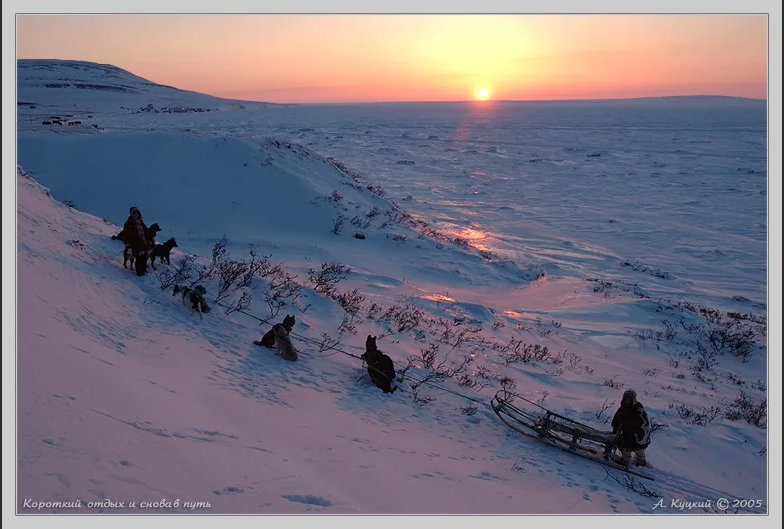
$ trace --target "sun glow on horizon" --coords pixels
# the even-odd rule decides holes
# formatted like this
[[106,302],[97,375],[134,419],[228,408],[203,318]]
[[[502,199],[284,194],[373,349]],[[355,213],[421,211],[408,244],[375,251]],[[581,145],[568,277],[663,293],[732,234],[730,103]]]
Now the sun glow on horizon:
[[[594,15],[484,14],[480,15],[196,14],[145,14],[123,15],[67,14],[30,14],[17,17],[17,57],[83,60],[120,67],[152,82],[225,98],[280,103],[430,101],[471,101],[488,108],[495,101],[593,99],[711,94],[757,98],[767,98],[768,15]],[[62,25],[68,26],[69,39],[61,39]],[[95,46],[95,35],[101,35],[101,46]]]

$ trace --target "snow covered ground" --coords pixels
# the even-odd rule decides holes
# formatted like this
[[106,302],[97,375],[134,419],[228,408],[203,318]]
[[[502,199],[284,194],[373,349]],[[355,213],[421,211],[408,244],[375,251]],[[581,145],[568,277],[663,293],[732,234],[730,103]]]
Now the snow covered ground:
[[[181,499],[179,509],[213,513],[466,514],[705,513],[702,507],[680,510],[670,501],[762,500],[744,512],[768,512],[767,431],[757,419],[767,419],[767,183],[765,102],[718,98],[643,100],[621,102],[285,106],[226,101],[155,85],[113,68],[19,61],[17,190],[18,334],[18,513],[31,512],[27,500],[85,503],[110,498],[130,512],[154,512],[139,503]],[[643,484],[667,503],[623,486],[624,474],[525,439],[501,424],[487,404],[506,378],[518,394],[603,430],[626,388],[634,388],[658,427],[648,452],[657,480]],[[253,344],[269,327],[238,311],[227,315],[219,305],[201,319],[160,284],[186,254],[202,265],[225,234],[230,258],[247,258],[249,242],[278,269],[224,299],[230,305],[245,291],[254,298],[246,313],[275,322],[292,313],[300,361],[292,364]],[[122,267],[122,244],[112,240],[133,204],[163,229],[157,240],[177,239],[171,263],[140,279]],[[417,357],[393,395],[372,386],[359,360],[370,333],[402,372],[411,357]],[[309,278],[330,262],[350,270],[329,296]],[[467,370],[444,377],[436,387],[415,384],[439,365]],[[518,343],[548,348],[536,359],[513,353]],[[54,116],[83,121],[78,125],[42,125]],[[220,285],[214,277],[204,282],[213,300]],[[427,351],[435,352],[435,367],[426,367]]]

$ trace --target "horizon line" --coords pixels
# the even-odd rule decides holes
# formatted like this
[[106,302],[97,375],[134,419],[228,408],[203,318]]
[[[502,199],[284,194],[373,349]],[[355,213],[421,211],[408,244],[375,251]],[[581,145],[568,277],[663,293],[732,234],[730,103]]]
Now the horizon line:
[[495,99],[479,100],[473,99],[451,100],[411,100],[389,101],[334,101],[312,102],[280,102],[256,100],[241,100],[219,96],[212,96],[217,98],[235,101],[281,105],[290,105],[349,104],[403,104],[426,103],[469,103],[476,104],[499,103],[544,103],[567,102],[595,102],[618,101],[631,101],[649,99],[659,99],[716,98],[737,99],[758,102],[767,102],[769,98],[754,98],[741,96],[714,94],[701,94],[697,95],[675,95],[595,98],[547,99]]

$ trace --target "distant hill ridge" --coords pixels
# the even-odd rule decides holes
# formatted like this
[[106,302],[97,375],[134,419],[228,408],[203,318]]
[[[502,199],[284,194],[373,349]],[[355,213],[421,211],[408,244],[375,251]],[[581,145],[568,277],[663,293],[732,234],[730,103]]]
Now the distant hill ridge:
[[50,59],[18,59],[17,64],[17,102],[56,106],[65,101],[93,106],[112,106],[123,105],[146,106],[150,104],[165,106],[216,107],[241,104],[264,105],[266,103],[226,99],[156,83],[113,65],[82,61]]

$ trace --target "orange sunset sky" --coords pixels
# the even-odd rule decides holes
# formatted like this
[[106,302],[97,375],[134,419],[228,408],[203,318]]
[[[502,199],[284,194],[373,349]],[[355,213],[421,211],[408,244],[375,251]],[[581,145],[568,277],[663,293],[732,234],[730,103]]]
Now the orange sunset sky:
[[456,101],[475,99],[480,88],[486,88],[490,99],[527,100],[622,98],[673,95],[720,95],[765,98],[767,94],[767,60],[768,18],[764,15],[204,15],[17,15],[17,58],[46,58],[83,60],[116,65],[151,81],[226,98],[278,102]]

